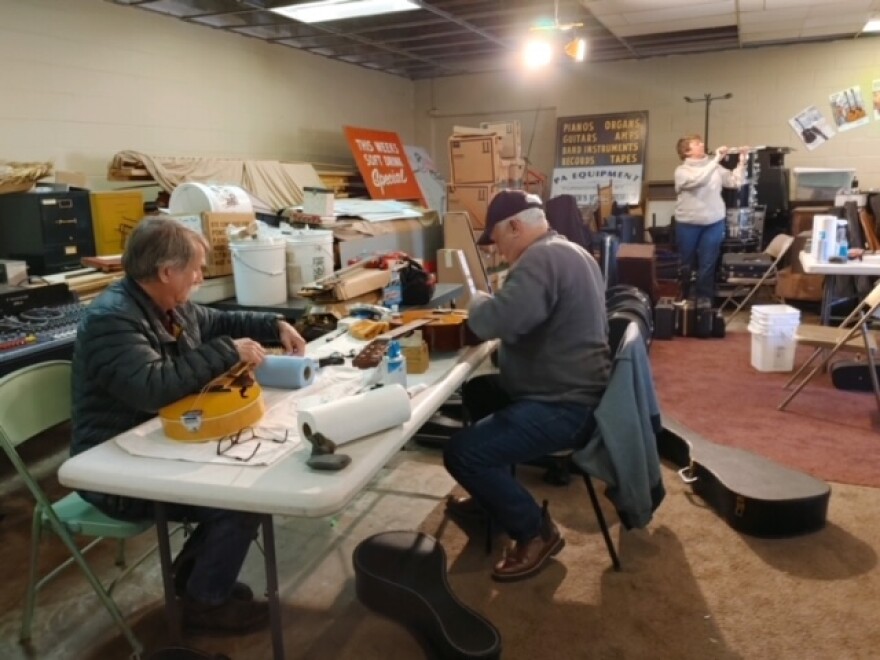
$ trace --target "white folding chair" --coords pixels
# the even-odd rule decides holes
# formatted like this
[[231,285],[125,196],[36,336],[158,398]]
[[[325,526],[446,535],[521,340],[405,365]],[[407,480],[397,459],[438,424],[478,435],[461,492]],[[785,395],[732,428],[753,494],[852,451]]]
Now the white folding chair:
[[774,289],[779,269],[779,265],[789,250],[794,241],[794,237],[784,234],[779,234],[773,238],[763,252],[774,259],[760,277],[729,277],[726,282],[735,286],[722,303],[719,310],[722,314],[729,304],[733,304],[736,299],[742,298],[725,321],[729,322],[764,288],[770,287],[773,299],[785,303],[783,299],[776,295]]

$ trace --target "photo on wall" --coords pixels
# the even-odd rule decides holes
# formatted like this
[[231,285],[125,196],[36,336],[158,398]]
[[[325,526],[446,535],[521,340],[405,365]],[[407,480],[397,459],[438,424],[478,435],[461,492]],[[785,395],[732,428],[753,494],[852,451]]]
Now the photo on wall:
[[860,86],[854,86],[832,94],[829,98],[833,120],[839,131],[846,131],[867,124],[870,120],[866,111]]
[[816,106],[809,106],[789,120],[789,124],[804,144],[808,150],[813,150],[825,143],[835,135],[834,129]]
[[873,114],[874,120],[880,120],[880,79],[875,79],[872,84],[873,100]]

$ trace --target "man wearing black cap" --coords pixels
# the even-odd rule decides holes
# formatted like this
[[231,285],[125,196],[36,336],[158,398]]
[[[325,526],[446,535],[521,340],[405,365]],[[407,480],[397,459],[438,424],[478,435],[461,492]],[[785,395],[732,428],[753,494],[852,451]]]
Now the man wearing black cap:
[[493,295],[477,292],[469,307],[469,327],[483,340],[500,339],[499,373],[472,379],[463,388],[464,404],[474,424],[452,437],[443,456],[448,470],[470,497],[450,497],[446,504],[449,513],[459,516],[491,516],[508,534],[513,541],[491,573],[495,580],[510,581],[531,576],[564,547],[564,539],[548,514],[546,501],[542,509],[511,473],[510,466],[560,451],[584,446],[594,427],[593,411],[605,390],[611,367],[602,276],[598,264],[586,250],[549,229],[539,197],[514,190],[497,193],[488,206],[486,226],[478,244],[494,243],[511,267],[503,288]]

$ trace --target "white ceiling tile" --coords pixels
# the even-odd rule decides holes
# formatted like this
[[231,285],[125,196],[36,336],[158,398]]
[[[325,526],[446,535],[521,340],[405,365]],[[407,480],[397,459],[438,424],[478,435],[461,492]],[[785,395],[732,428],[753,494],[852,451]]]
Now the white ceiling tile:
[[759,25],[769,23],[777,23],[800,24],[807,16],[807,9],[796,9],[794,10],[782,10],[755,12],[751,12],[740,15],[740,25]]

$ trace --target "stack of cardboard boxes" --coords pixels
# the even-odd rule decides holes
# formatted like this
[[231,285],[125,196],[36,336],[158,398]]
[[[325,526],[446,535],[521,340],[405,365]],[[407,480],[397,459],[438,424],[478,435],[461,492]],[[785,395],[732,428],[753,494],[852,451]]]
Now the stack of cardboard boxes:
[[[522,189],[526,168],[522,154],[520,121],[482,122],[479,128],[456,127],[449,140],[450,174],[451,182],[448,186],[448,211],[453,212],[466,211],[476,240],[483,234],[489,202],[497,192],[504,189]],[[506,273],[507,265],[493,245],[479,249],[479,254],[487,275],[489,286],[493,289],[499,289]]]
[[488,203],[498,191],[504,189],[522,189],[525,172],[525,161],[522,157],[520,123],[516,121],[502,122],[483,122],[479,128],[456,127],[453,134],[449,139],[450,175],[451,182],[448,186],[448,211],[466,211],[475,230],[484,228]]

